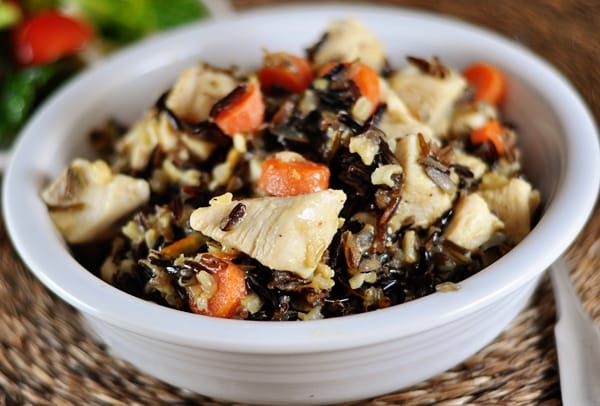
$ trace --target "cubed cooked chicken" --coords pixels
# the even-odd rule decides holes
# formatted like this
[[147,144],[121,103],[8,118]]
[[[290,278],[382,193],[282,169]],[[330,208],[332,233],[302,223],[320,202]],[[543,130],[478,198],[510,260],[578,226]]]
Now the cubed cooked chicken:
[[[347,197],[343,191],[328,189],[323,191],[290,197],[263,197],[231,201],[231,195],[221,196],[208,207],[202,207],[195,210],[190,217],[190,225],[194,229],[226,246],[239,250],[254,258],[264,265],[276,270],[292,272],[305,279],[310,278],[338,229],[339,221],[338,216]],[[244,215],[230,228],[224,227],[235,208],[242,204]]]
[[134,170],[141,170],[146,166],[151,155],[156,146],[160,144],[164,151],[168,151],[174,147],[177,143],[177,134],[164,115],[157,116],[152,112],[148,112],[145,116],[132,127],[116,144],[115,148],[119,155],[126,159],[125,167],[126,166]]
[[68,168],[43,191],[42,198],[48,206],[51,218],[67,242],[72,243],[84,243],[97,240],[114,226],[117,221],[148,201],[150,192],[149,185],[145,180],[133,178],[122,174],[114,174],[106,163],[100,160],[92,162],[81,159],[75,159]]
[[480,192],[482,196],[490,207],[502,220],[505,224],[505,231],[507,239],[510,243],[515,244],[521,241],[529,232],[531,227],[533,215],[540,203],[540,196],[539,191],[533,190],[531,185],[525,180],[518,178],[512,178],[503,184],[492,186],[488,186]]
[[410,135],[401,139],[397,144],[396,155],[403,169],[404,180],[400,202],[389,224],[397,231],[405,222],[409,222],[416,227],[428,227],[452,207],[452,196],[440,188],[427,174],[418,160],[421,156],[421,149],[417,135]]
[[454,214],[444,233],[446,238],[457,245],[468,250],[472,250],[476,249],[489,240],[495,232],[502,230],[504,226],[503,222],[491,212],[485,200],[477,193],[473,193],[460,198],[454,209]]
[[386,61],[385,54],[382,44],[371,34],[361,22],[355,19],[335,20],[328,26],[325,39],[318,47],[314,56],[313,64],[318,68],[323,66],[329,62],[336,61],[345,61],[349,62],[358,61],[370,66],[378,72],[382,69]]
[[168,96],[166,104],[177,116],[193,122],[205,120],[208,118],[210,111],[215,103],[227,95],[237,87],[239,83],[229,73],[216,69],[204,64],[199,64],[185,70],[180,76]]
[[460,150],[456,149],[453,152],[453,158],[452,163],[460,165],[465,167],[471,171],[475,179],[480,179],[489,169],[488,165],[480,158]]
[[386,104],[386,109],[380,121],[379,126],[384,133],[392,151],[394,151],[398,139],[410,134],[422,134],[428,141],[433,135],[433,130],[427,125],[413,116],[406,105],[390,87],[386,81],[380,79],[380,90],[382,102]]
[[430,126],[435,135],[443,135],[448,131],[453,112],[454,106],[467,87],[467,82],[461,75],[449,69],[444,76],[436,76],[423,71],[411,64],[399,71],[390,78],[390,85],[406,105],[414,117]]

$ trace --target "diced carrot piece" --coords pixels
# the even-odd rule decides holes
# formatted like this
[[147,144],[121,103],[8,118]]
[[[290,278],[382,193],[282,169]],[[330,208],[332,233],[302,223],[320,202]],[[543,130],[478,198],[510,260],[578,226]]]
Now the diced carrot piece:
[[215,281],[216,287],[215,293],[207,300],[207,309],[199,309],[196,305],[193,297],[190,297],[190,308],[194,313],[223,318],[231,318],[239,307],[241,303],[241,299],[247,294],[247,291],[244,271],[237,265],[229,261],[214,256],[210,254],[203,254],[209,257],[212,262],[219,265],[211,273]]
[[506,129],[496,120],[489,120],[486,124],[481,127],[476,129],[471,132],[470,139],[471,143],[475,144],[479,144],[490,141],[494,146],[498,155],[503,155],[505,151],[504,142],[502,134]]
[[269,194],[276,196],[294,196],[328,189],[330,174],[329,168],[325,165],[313,162],[300,157],[301,159],[284,160],[277,157],[277,155],[267,159],[263,162],[261,176],[258,181],[258,187]]
[[349,75],[351,79],[357,86],[360,90],[361,94],[370,101],[375,110],[380,99],[379,77],[376,71],[367,65],[359,63],[353,63],[349,69]]
[[309,61],[304,58],[282,52],[276,53],[265,53],[263,65],[258,74],[258,77],[262,87],[266,92],[274,86],[278,86],[292,92],[299,93],[306,89],[313,79],[313,73]]
[[214,120],[218,127],[227,135],[232,136],[238,133],[242,133],[246,132],[251,133],[257,129],[264,120],[265,110],[265,106],[259,86],[251,82],[247,87],[245,91],[241,96],[236,98],[215,115]]
[[475,92],[474,97],[476,101],[485,101],[493,105],[499,104],[502,100],[504,96],[506,88],[506,84],[504,76],[496,67],[483,63],[475,63],[464,69],[462,73],[470,85],[474,88]]
[[[368,65],[358,62],[351,63],[345,62],[341,63],[346,67],[348,79],[354,82],[363,96],[372,103],[372,111],[374,111],[380,100],[379,76],[375,70]],[[338,62],[331,62],[322,67],[319,72],[319,76],[323,76],[330,72],[333,68],[339,64]]]
[[222,270],[216,272],[214,275],[217,285],[217,289],[215,293],[208,301],[208,314],[215,317],[230,318],[235,314],[236,309],[240,306],[241,300],[247,293],[246,289],[245,274],[243,270],[235,264],[228,262],[228,266]]
[[172,259],[177,258],[181,254],[188,255],[193,253],[199,249],[201,245],[200,239],[195,235],[189,235],[166,246],[161,249],[161,254],[167,258]]

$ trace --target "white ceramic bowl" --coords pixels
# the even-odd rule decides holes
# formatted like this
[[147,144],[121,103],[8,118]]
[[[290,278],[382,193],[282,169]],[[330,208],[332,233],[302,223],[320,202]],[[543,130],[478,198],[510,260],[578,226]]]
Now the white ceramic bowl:
[[[499,334],[526,304],[543,272],[578,235],[593,208],[600,180],[599,146],[592,118],[573,88],[553,68],[517,44],[486,31],[452,19],[396,8],[334,5],[317,7],[296,6],[252,11],[230,20],[202,23],[151,39],[119,54],[78,77],[46,104],[23,131],[4,179],[3,202],[5,220],[16,249],[33,272],[52,291],[79,310],[99,337],[115,352],[144,371],[174,385],[214,397],[250,403],[320,404],[365,398],[400,389],[440,373],[472,355]],[[384,310],[334,319],[305,322],[254,322],[216,319],[177,311],[135,298],[101,281],[76,263],[55,229],[38,194],[49,179],[57,175],[72,157],[90,154],[86,146],[88,130],[112,116],[131,122],[186,68],[200,58],[217,65],[259,66],[263,49],[300,51],[315,41],[330,20],[345,16],[359,17],[384,44],[394,66],[403,63],[405,55],[438,56],[449,65],[459,67],[480,59],[498,66],[509,75],[505,115],[519,127],[527,172],[544,197],[544,215],[529,235],[508,254],[478,274],[462,282],[460,291],[436,294]]]

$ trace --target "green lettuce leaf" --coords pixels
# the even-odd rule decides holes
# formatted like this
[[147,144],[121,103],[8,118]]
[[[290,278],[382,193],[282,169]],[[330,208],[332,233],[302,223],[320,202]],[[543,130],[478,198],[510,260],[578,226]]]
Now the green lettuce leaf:
[[0,148],[4,148],[10,145],[19,131],[38,104],[60,85],[80,69],[80,65],[75,61],[68,59],[47,65],[30,67],[20,70],[4,70],[0,88]]
[[207,16],[207,11],[199,0],[101,0],[62,0],[65,6],[70,7],[77,10],[94,24],[102,38],[118,45],[129,43],[153,32],[169,28]]

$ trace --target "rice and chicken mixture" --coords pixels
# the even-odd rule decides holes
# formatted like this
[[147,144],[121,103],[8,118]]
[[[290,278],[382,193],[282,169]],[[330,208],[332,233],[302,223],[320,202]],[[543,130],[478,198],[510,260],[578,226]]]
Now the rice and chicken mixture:
[[130,128],[112,121],[93,131],[90,138],[100,157],[94,161],[77,158],[41,193],[53,220],[79,260],[103,280],[133,295],[181,310],[217,317],[256,320],[308,320],[354,314],[397,305],[435,292],[459,290],[459,283],[501,257],[527,235],[535,219],[541,196],[523,176],[516,130],[502,117],[499,109],[506,87],[501,72],[489,64],[473,62],[461,72],[446,65],[436,57],[407,56],[405,66],[391,67],[383,47],[358,20],[332,21],[320,38],[301,55],[266,49],[258,70],[216,67],[203,62],[190,67]]

